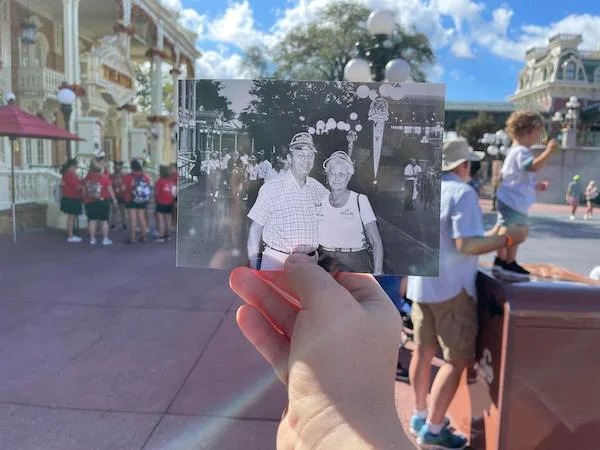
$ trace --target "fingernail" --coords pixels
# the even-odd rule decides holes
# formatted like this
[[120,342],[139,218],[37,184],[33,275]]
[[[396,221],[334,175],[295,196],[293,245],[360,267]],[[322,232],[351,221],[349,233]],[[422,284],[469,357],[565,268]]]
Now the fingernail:
[[293,253],[293,254],[289,256],[288,261],[293,264],[302,263],[310,263],[314,262],[314,258],[310,257],[307,255],[303,253]]

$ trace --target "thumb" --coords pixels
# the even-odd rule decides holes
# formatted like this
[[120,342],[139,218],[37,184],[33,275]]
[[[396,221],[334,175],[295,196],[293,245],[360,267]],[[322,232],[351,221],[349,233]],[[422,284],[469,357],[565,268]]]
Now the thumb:
[[293,254],[286,261],[284,268],[285,276],[289,285],[298,296],[301,303],[302,309],[315,311],[321,313],[329,314],[337,311],[339,314],[339,308],[355,303],[348,291],[343,287],[327,272],[315,263],[313,258],[303,254]]

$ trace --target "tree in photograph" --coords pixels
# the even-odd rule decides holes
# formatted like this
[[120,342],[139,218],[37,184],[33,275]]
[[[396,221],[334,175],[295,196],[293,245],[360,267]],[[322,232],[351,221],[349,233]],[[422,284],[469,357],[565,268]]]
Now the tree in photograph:
[[[274,48],[273,59],[276,66],[275,78],[291,79],[342,80],[345,65],[356,53],[356,43],[368,44],[375,39],[367,33],[366,20],[371,11],[356,1],[339,1],[326,6],[314,21],[308,24],[298,25],[288,32],[279,44]],[[398,26],[396,32],[389,37],[389,45],[398,49],[392,57],[401,57],[410,63],[412,78],[416,81],[425,81],[425,66],[434,62],[435,58],[427,37],[422,33],[405,30]]]
[[223,113],[223,119],[227,121],[232,119],[234,115],[233,111],[230,109],[231,103],[229,99],[221,94],[223,87],[222,81],[214,80],[196,80],[196,106],[205,110],[206,111],[217,111]]

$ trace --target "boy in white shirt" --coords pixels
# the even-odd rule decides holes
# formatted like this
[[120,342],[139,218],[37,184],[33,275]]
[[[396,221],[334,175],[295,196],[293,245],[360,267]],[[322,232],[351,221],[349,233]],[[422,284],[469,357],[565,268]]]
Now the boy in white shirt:
[[[558,147],[558,142],[553,139],[549,141],[546,148],[537,158],[531,150],[531,146],[538,142],[544,129],[543,119],[538,113],[530,111],[516,111],[511,114],[506,123],[506,128],[513,141],[512,146],[509,150],[501,170],[502,180],[497,192],[497,207],[498,213],[496,227],[497,232],[504,226],[517,225],[528,226],[528,212],[535,200],[535,190],[544,190],[548,187],[546,182],[536,183],[535,172],[539,171],[547,160]],[[494,271],[527,278],[530,273],[516,262],[518,244],[509,248],[505,247],[499,250],[494,261]]]

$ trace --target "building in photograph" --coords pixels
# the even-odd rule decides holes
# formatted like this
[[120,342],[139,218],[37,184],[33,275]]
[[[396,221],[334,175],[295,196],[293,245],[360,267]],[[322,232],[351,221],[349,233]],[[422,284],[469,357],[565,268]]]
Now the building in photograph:
[[[195,77],[194,62],[200,55],[195,46],[196,35],[182,26],[175,12],[164,7],[159,0],[0,0],[0,89],[2,102],[13,93],[20,108],[79,134],[85,140],[72,144],[69,152],[85,166],[97,151],[103,150],[108,160],[122,160],[126,162],[133,158],[144,158],[152,172],[159,164],[175,161],[176,126],[178,109],[171,106],[177,98],[178,78]],[[17,193],[17,203],[43,202],[55,194],[44,190],[52,184],[48,180],[50,169],[59,167],[68,156],[66,143],[45,140],[19,139],[15,156]],[[0,212],[9,206],[8,185],[11,154],[7,138],[0,138]],[[136,67],[149,68],[148,108],[144,111],[136,102]],[[57,94],[62,87],[76,94],[72,105],[63,105],[64,98]],[[168,84],[174,85],[168,92],[162,87]],[[65,124],[65,111],[70,122]]]

